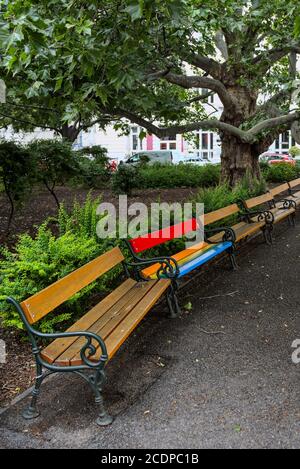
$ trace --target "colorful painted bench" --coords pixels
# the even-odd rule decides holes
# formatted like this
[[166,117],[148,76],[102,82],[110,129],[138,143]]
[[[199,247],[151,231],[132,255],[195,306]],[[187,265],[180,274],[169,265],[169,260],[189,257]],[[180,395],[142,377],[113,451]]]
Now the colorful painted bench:
[[[139,282],[129,277],[128,270],[124,257],[120,249],[116,247],[58,281],[47,288],[24,301],[20,304],[12,298],[8,298],[8,302],[12,304],[18,312],[29,335],[36,364],[36,381],[30,405],[23,413],[23,417],[28,420],[38,417],[39,413],[36,406],[38,397],[43,380],[51,374],[60,372],[75,373],[85,379],[92,388],[99,411],[97,424],[101,426],[109,425],[112,421],[112,417],[106,411],[103,400],[102,391],[105,379],[105,367],[125,341],[152,307],[171,286],[171,280],[167,278]],[[64,333],[43,334],[34,329],[33,325],[101,276],[122,263],[128,278],[120,286],[82,317]],[[38,342],[42,339],[55,339],[42,350]]]
[[[177,301],[176,292],[178,285],[177,281],[191,272],[207,263],[221,254],[228,253],[233,268],[237,268],[234,251],[235,235],[234,231],[229,227],[224,227],[209,229],[205,226],[211,222],[205,216],[204,221],[204,238],[205,240],[166,258],[169,262],[168,266],[157,262],[157,258],[146,258],[150,264],[146,269],[143,265],[144,259],[139,256],[150,249],[166,243],[173,240],[181,238],[190,233],[195,232],[201,228],[199,223],[195,218],[127,241],[131,253],[135,262],[135,275],[141,279],[147,279],[172,278],[172,304],[169,304],[172,316],[176,317],[180,312],[180,308]],[[216,242],[209,240],[209,235],[222,232],[222,239]],[[175,310],[172,312],[172,307],[175,303]]]

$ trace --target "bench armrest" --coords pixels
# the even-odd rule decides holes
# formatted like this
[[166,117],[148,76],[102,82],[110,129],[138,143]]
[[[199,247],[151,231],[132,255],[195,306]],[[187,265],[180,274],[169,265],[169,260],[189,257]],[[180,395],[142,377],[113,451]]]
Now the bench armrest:
[[282,199],[277,202],[283,202],[283,207],[282,205],[281,209],[290,209],[292,208],[297,209],[297,205],[295,201],[290,199]]
[[[81,337],[86,338],[86,342],[83,346],[80,353],[81,354],[81,358],[85,365],[90,368],[103,368],[108,359],[108,355],[106,346],[102,338],[98,335],[94,333],[86,331],[70,332],[48,333],[42,333],[33,328],[29,323],[19,303],[13,298],[7,298],[7,302],[13,305],[19,314],[29,335],[32,345],[34,354],[39,356],[40,350],[35,340],[35,337],[46,339],[56,339],[72,337]],[[97,353],[97,347],[92,343],[93,339],[101,349],[101,356],[97,362],[93,362],[89,359]],[[41,360],[40,356],[38,360]]]
[[146,259],[135,256],[135,262],[131,263],[125,262],[126,267],[132,267],[135,269],[145,266],[150,266],[154,264],[159,263],[160,267],[158,271],[158,277],[162,275],[170,279],[175,279],[179,274],[179,267],[177,262],[174,258],[166,256],[167,257],[159,257]]
[[269,210],[255,210],[253,211],[245,208],[243,213],[243,211],[240,212],[241,219],[244,220],[249,223],[253,223],[253,222],[250,217],[256,216],[258,217],[258,221],[265,221],[266,224],[273,224],[275,220],[274,214]]
[[209,235],[224,232],[223,241],[223,242],[228,241],[233,243],[233,245],[236,241],[236,236],[234,230],[230,227],[224,226],[226,227],[209,228],[205,228],[204,233],[206,243],[207,242],[210,244],[219,244],[219,242],[213,242],[207,239]]

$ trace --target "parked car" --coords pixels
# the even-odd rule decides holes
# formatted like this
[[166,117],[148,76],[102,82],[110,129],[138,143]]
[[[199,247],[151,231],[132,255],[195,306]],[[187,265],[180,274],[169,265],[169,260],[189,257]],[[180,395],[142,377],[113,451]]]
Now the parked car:
[[194,165],[203,166],[208,164],[212,164],[209,160],[205,160],[196,155],[188,155],[184,157],[184,158],[181,162],[180,160],[180,164],[190,164]]
[[169,164],[176,163],[182,160],[182,156],[179,152],[171,151],[163,151],[157,150],[159,151],[143,151],[135,153],[124,161],[125,164],[135,165],[144,162],[151,164],[159,163],[162,164]]
[[294,166],[296,165],[296,160],[290,156],[285,154],[272,153],[268,152],[263,154],[260,157],[260,161],[268,163],[268,165],[273,166],[271,165],[276,165],[284,163]]

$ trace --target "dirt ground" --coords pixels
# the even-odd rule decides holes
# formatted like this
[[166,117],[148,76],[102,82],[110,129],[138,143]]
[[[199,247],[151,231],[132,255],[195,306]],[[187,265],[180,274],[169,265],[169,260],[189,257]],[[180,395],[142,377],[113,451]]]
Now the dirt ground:
[[[7,363],[5,366],[0,364],[0,407],[6,404],[19,393],[25,390],[32,384],[34,377],[34,364],[29,343],[20,340],[20,335],[13,330],[7,330],[1,327],[0,323],[0,339],[6,340],[7,348]],[[33,236],[36,231],[36,226],[44,222],[47,217],[55,217],[57,213],[57,207],[53,198],[47,190],[37,189],[26,203],[23,208],[18,210],[13,222],[10,235],[4,239],[4,235],[7,223],[9,210],[9,205],[4,195],[0,193],[0,243],[13,247],[18,235],[26,232]],[[167,202],[171,203],[176,202],[181,202],[190,198],[198,191],[196,189],[184,188],[179,189],[161,190],[153,190],[137,191],[132,197],[128,199],[128,203],[141,202],[148,204],[155,201]],[[73,204],[75,197],[79,202],[83,203],[89,191],[84,189],[73,189],[65,187],[57,187],[56,192],[60,202],[64,203],[66,207],[70,208]],[[98,190],[92,192],[95,198],[101,196],[103,201],[117,203],[117,197],[109,191],[106,192]]]

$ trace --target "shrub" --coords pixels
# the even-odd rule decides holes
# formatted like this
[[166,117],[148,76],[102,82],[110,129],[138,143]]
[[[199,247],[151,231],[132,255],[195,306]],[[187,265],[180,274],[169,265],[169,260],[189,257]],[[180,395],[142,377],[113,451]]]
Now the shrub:
[[[39,229],[35,240],[26,234],[21,236],[15,248],[15,252],[11,253],[6,249],[2,249],[0,264],[0,314],[3,325],[22,329],[22,323],[18,314],[5,301],[7,296],[12,296],[21,301],[40,291],[93,259],[107,250],[107,246],[98,242],[93,238],[89,238],[85,236],[67,232],[56,239],[44,223]],[[92,297],[97,291],[106,290],[119,273],[113,270],[78,293],[61,307],[41,320],[38,328],[44,332],[52,332],[55,326],[62,326],[72,318],[72,322],[80,316],[91,303]]]
[[76,157],[79,167],[79,172],[76,176],[72,181],[75,185],[81,184],[91,188],[101,188],[109,181],[110,177],[109,164],[109,160],[107,156],[107,150],[100,146],[96,146],[92,147],[86,147],[76,152],[75,153]]
[[267,182],[279,183],[283,183],[287,181],[290,181],[297,178],[299,176],[300,172],[299,167],[284,163],[281,163],[281,164],[270,166],[264,170],[264,176]]
[[266,190],[266,184],[264,180],[251,181],[251,186],[248,177],[245,177],[243,181],[232,190],[228,185],[225,184],[214,187],[206,188],[201,188],[196,196],[193,200],[194,202],[203,203],[205,212],[208,213],[238,202],[239,200],[243,200],[263,194]]
[[4,141],[0,143],[0,185],[4,190],[9,200],[11,209],[8,218],[7,232],[9,230],[14,214],[16,206],[22,203],[26,197],[30,192],[35,173],[35,166],[30,154],[24,147],[13,142]]
[[293,158],[297,158],[295,157],[300,156],[300,148],[296,146],[294,146],[289,149],[289,153]]
[[117,171],[113,174],[112,179],[112,188],[115,193],[120,194],[125,194],[131,196],[134,189],[145,188],[145,184],[142,172],[139,167],[132,166],[123,164],[119,165],[119,166]]
[[205,187],[218,184],[220,176],[220,165],[213,165],[209,164],[202,167],[188,164],[170,165],[164,165],[156,164],[151,166],[147,166],[140,169],[144,188],[165,188],[188,187]]
[[37,166],[37,181],[43,183],[54,198],[57,205],[59,207],[59,202],[55,192],[55,187],[58,183],[63,185],[73,177],[78,174],[80,170],[70,143],[62,140],[48,139],[50,140],[35,140],[28,144],[27,148],[32,157],[35,161]]

